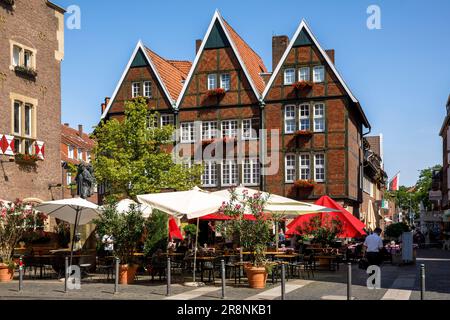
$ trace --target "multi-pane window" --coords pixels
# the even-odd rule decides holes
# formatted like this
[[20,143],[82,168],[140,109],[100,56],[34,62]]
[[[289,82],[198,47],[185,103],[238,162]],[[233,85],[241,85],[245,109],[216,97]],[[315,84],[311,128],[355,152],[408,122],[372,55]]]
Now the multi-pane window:
[[205,161],[203,164],[202,185],[205,186],[216,186],[218,177],[217,174],[217,166],[215,162],[213,161]]
[[295,111],[295,105],[287,105],[289,106],[285,106],[285,133],[292,133],[296,130]]
[[213,139],[217,137],[218,126],[216,121],[204,121],[206,122],[202,122],[202,140],[206,140]]
[[33,154],[33,146],[34,142],[33,138],[35,133],[34,124],[34,114],[33,105],[19,101],[15,100],[13,104],[13,109],[12,130],[14,135],[15,153],[22,153]]
[[308,67],[302,67],[299,69],[298,76],[299,81],[309,81],[310,79],[310,68]]
[[222,121],[221,125],[222,131],[222,136],[225,137],[237,137],[237,132],[238,124],[237,120],[224,120],[226,121]]
[[89,163],[91,163],[91,155],[90,151],[86,151],[86,161]]
[[284,84],[286,85],[293,84],[295,81],[295,69],[293,68],[289,68],[284,71]]
[[83,159],[83,153],[82,149],[78,149],[77,152],[77,159],[80,161],[84,160]]
[[314,131],[318,132],[322,132],[325,131],[325,106],[323,103],[319,103],[314,105]]
[[186,123],[181,123],[181,142],[188,143],[194,142],[195,137],[194,132],[194,122],[184,122]]
[[152,96],[151,87],[151,83],[150,81],[146,81],[143,83],[144,91],[144,97],[151,98]]
[[260,180],[260,168],[258,159],[246,159],[244,160],[243,169],[243,181],[244,185],[255,185],[259,184]]
[[287,154],[285,158],[285,181],[289,183],[290,182],[294,182],[296,177],[296,166],[295,155],[291,154]]
[[220,77],[220,88],[222,88],[226,91],[229,91],[231,86],[231,79],[230,74],[226,73],[227,74],[221,74]]
[[217,88],[217,75],[215,74],[208,74],[208,78],[207,76],[208,82],[208,90],[212,90]]
[[368,177],[364,175],[363,180],[363,191],[365,192],[371,196],[373,196],[373,184]]
[[314,161],[315,177],[315,181],[320,182],[324,182],[325,180],[325,155],[323,154],[317,154],[314,156],[315,162]]
[[12,66],[16,67],[17,66],[22,66],[27,68],[34,69],[35,67],[35,53],[33,49],[29,48],[28,49],[23,46],[18,44],[14,44],[12,47]]
[[310,155],[308,154],[300,154],[299,159],[299,175],[301,180],[308,180],[311,178],[310,175]]
[[254,118],[250,119],[243,119],[242,122],[242,139],[245,140],[257,139],[258,138],[259,130],[259,119],[257,118]]
[[161,114],[160,117],[160,123],[161,127],[162,127],[170,125],[174,126],[174,115],[172,114]]
[[309,104],[301,104],[299,107],[299,118],[300,130],[310,130],[310,108]]
[[223,161],[222,162],[222,185],[227,186],[233,185],[237,185],[238,181],[238,172],[236,160],[225,160]]
[[139,82],[135,82],[133,83],[132,84],[132,98],[135,98],[140,96],[140,84]]
[[320,82],[324,82],[325,76],[325,70],[324,66],[315,66],[313,69],[313,81],[316,83]]
[[70,185],[72,182],[72,174],[71,172],[67,172],[66,175],[66,185]]
[[68,158],[73,159],[74,159],[74,150],[73,146],[69,145],[68,146]]

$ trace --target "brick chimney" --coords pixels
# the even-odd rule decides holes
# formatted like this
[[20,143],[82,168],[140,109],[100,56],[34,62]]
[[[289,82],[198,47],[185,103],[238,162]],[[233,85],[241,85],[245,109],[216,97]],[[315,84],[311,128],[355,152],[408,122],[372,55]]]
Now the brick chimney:
[[276,67],[288,46],[289,40],[288,36],[284,35],[280,35],[282,36],[273,36],[272,39],[272,69],[273,71]]
[[83,125],[79,124],[78,127],[78,133],[81,138],[83,135]]
[[64,126],[69,127],[69,123],[64,123]]
[[324,50],[326,51],[326,53],[334,65],[335,63],[335,50],[333,49]]
[[197,54],[199,50],[202,43],[202,40],[201,39],[197,39],[196,42],[196,54]]

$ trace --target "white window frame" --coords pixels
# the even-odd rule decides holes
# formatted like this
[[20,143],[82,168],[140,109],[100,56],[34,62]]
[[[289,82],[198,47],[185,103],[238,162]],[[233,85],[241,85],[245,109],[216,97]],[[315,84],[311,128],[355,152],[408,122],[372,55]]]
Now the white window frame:
[[83,153],[82,149],[78,148],[77,149],[77,160],[82,161],[83,161]]
[[[21,64],[21,57],[23,50],[19,45],[15,44],[13,45],[12,54],[12,65],[13,67],[20,66]],[[17,56],[16,55],[17,52]],[[16,50],[17,48],[17,51]]]
[[311,155],[308,153],[301,153],[299,156],[299,163],[298,161],[299,167],[299,179],[304,180],[310,180],[311,178]]
[[151,98],[152,96],[152,86],[151,81],[144,81],[143,84],[143,91],[144,97]]
[[238,126],[238,121],[236,120],[223,120],[221,123],[221,125],[222,137],[227,138],[225,137],[232,138],[237,138]]
[[[313,107],[314,128],[314,132],[324,132],[325,130],[325,115],[326,111],[325,108],[326,108],[324,103],[315,103]],[[322,108],[322,112],[318,113],[317,111]],[[319,128],[319,123],[321,123],[322,127],[323,128]]]
[[[296,121],[295,114],[296,106],[294,105],[286,105],[284,109],[284,133],[286,134],[290,134],[295,132],[296,130]],[[294,126],[293,130],[288,130],[288,123],[291,123],[293,120]],[[288,117],[288,109],[292,109],[292,111],[289,111],[289,113],[293,113],[293,115],[291,115]]]
[[[22,107],[23,103],[19,101],[15,100],[13,103],[13,130],[15,135],[19,135],[20,136],[22,132]],[[18,120],[18,127],[19,131],[17,133],[15,129],[16,124],[16,120]],[[18,106],[18,119],[16,119],[16,106]]]
[[222,161],[221,170],[221,176],[222,186],[234,186],[238,185],[239,176],[237,162],[236,160],[224,160]]
[[[288,68],[284,70],[284,85],[291,85],[295,83],[295,68]],[[288,79],[288,75],[289,73],[289,78],[291,78],[291,80]]]
[[[292,183],[295,181],[296,177],[296,158],[295,154],[290,153],[285,155],[285,182],[288,183]],[[290,179],[289,177],[291,176],[292,178]],[[293,165],[292,163],[293,160]]]
[[[229,73],[225,73],[220,75],[220,88],[224,89],[225,91],[229,91],[231,87],[231,75]],[[224,77],[226,78],[228,79],[224,79]]]
[[91,163],[91,152],[90,151],[86,151],[86,161],[87,163]]
[[[217,165],[215,161],[208,160],[203,162],[203,171],[201,179],[203,188],[204,187],[213,187],[217,186],[218,182]],[[207,173],[205,173],[205,170],[207,170]]]
[[66,172],[66,184],[67,186],[71,185],[72,181],[72,173],[70,172]]
[[[311,108],[309,103],[303,103],[299,105],[298,115],[299,113],[299,129],[304,131],[311,130],[311,119],[310,121]],[[304,124],[306,123],[307,125]]]
[[208,90],[213,90],[217,88],[217,74],[208,74],[207,79],[207,86]]
[[216,121],[203,121],[202,124],[202,140],[206,140],[213,139],[217,138],[218,134],[218,122]]
[[[326,176],[326,163],[325,154],[323,153],[318,153],[314,155],[314,180],[317,182],[325,182]],[[323,171],[323,178],[320,178],[318,177],[319,173],[320,175],[322,174],[317,171],[319,170]],[[318,163],[318,157],[323,158],[323,163],[319,164]]]
[[242,140],[257,140],[258,138],[258,132],[255,130],[253,130],[253,122],[255,121],[259,121],[259,119],[257,118],[249,118],[247,119],[243,119],[242,121],[241,136]]
[[71,145],[67,145],[68,147],[68,158],[70,159],[74,159],[74,147]]
[[140,96],[141,87],[141,83],[139,82],[132,82],[132,98],[135,98]]
[[[259,185],[260,181],[260,166],[259,162],[257,158],[247,158],[249,159],[244,159],[244,161],[242,165],[242,179],[243,185],[248,186],[255,186]],[[249,173],[249,181],[251,182],[246,181],[247,177],[246,176],[247,173]],[[249,165],[249,168],[245,167]]]
[[[180,125],[181,134],[180,135],[181,143],[193,143],[195,140],[195,126],[194,122],[182,122]],[[187,134],[185,134],[186,130],[188,130]]]
[[160,126],[163,127],[169,125],[175,126],[174,125],[174,115],[172,114],[161,114],[160,117]]
[[[310,67],[300,67],[298,71],[298,80],[301,81],[310,81]],[[302,73],[305,71],[306,71],[306,73]]]
[[314,66],[313,69],[313,82],[316,83],[320,83],[325,81],[325,67],[322,65],[318,66]]

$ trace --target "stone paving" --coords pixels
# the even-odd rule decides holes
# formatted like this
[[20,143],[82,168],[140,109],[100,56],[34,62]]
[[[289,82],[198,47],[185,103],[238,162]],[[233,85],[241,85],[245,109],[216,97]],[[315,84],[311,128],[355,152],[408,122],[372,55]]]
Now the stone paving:
[[[166,297],[166,285],[164,281],[152,281],[146,276],[141,276],[135,284],[126,286],[120,285],[118,294],[114,294],[114,284],[110,282],[102,282],[95,279],[82,280],[81,290],[74,290],[64,293],[64,282],[57,280],[29,280],[26,276],[23,292],[18,293],[18,283],[16,279],[9,283],[0,283],[0,300],[21,299],[44,300],[78,299],[85,300],[154,300],[171,299],[194,300],[219,300],[221,296],[221,285],[219,280],[202,288],[186,287],[179,283],[171,285],[171,297]],[[426,299],[450,300],[450,251],[443,251],[439,249],[419,250],[416,265],[395,266],[388,264],[382,266],[381,289],[369,290],[366,285],[367,276],[364,271],[353,265],[352,270],[352,296],[357,300],[416,300],[420,299],[420,284],[419,280],[420,264],[425,264],[426,270]],[[315,273],[314,278],[306,279],[289,279],[286,284],[286,299],[293,300],[345,300],[347,292],[347,266],[341,265],[340,270],[335,272],[321,271]],[[266,288],[258,290],[247,288],[245,280],[239,285],[235,286],[233,280],[228,280],[226,291],[226,300],[275,300],[280,299],[281,290],[280,283],[273,284],[269,281]]]

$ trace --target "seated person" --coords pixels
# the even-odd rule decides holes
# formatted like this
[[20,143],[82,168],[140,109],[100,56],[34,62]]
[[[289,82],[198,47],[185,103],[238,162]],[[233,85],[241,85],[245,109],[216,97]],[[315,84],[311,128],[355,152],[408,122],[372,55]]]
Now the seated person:
[[188,247],[186,243],[187,242],[183,240],[180,244],[176,249],[176,252],[179,253],[184,253],[184,254],[188,251]]

